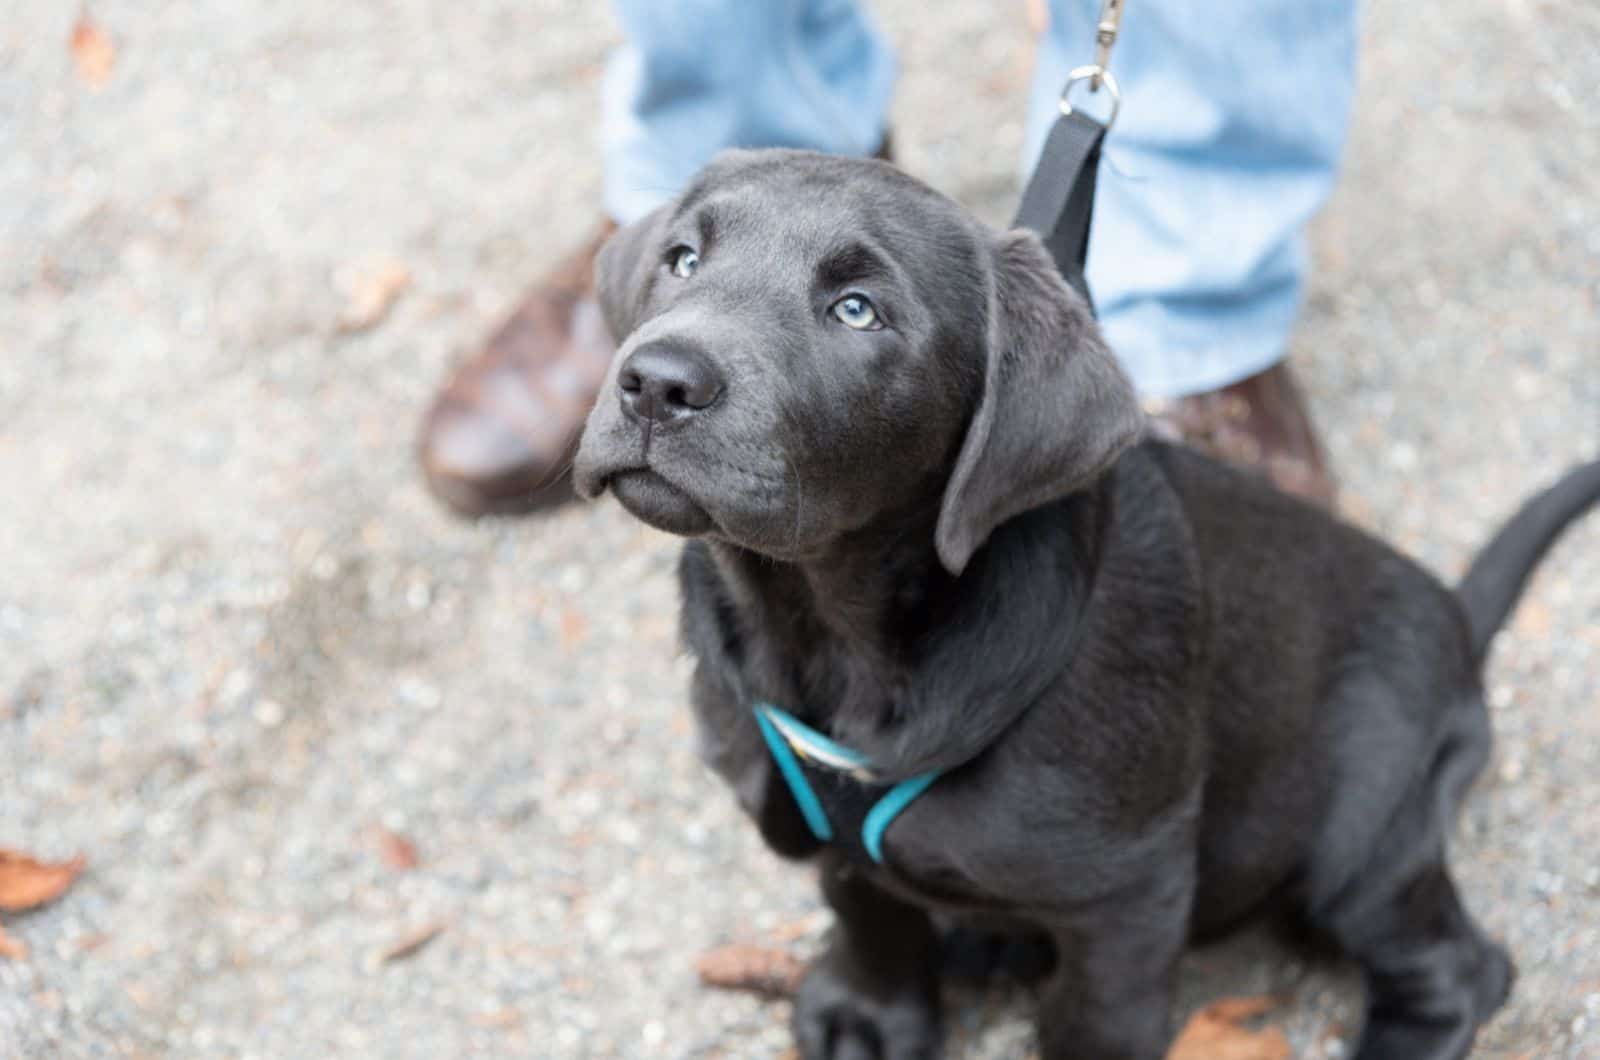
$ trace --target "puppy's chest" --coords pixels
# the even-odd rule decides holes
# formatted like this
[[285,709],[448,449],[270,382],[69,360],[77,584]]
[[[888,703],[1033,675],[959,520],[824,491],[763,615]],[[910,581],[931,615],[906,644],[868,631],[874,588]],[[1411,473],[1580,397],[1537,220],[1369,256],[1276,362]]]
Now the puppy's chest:
[[924,797],[905,811],[885,839],[883,865],[877,867],[885,884],[924,904],[957,912],[992,912],[1025,917],[1043,908],[1068,908],[1095,901],[1118,886],[1121,838],[1091,807],[1090,802],[1063,772],[1004,761],[985,761],[956,772],[930,787]]
[[[1084,800],[1056,769],[1011,761],[969,763],[948,773],[919,775],[897,783],[879,783],[866,771],[852,769],[847,745],[808,747],[805,735],[786,737],[779,729],[797,720],[763,716],[762,708],[739,708],[737,720],[754,738],[738,741],[738,757],[718,764],[718,771],[743,790],[745,809],[779,850],[788,848],[773,833],[804,834],[816,845],[843,851],[863,870],[911,901],[952,911],[1022,914],[1043,904],[1069,903],[1086,898],[1101,887],[1093,853],[1103,848],[1103,831],[1089,813],[1072,810]],[[701,725],[730,721],[730,702],[701,712]],[[702,743],[728,750],[727,741]]]
[[[913,676],[814,629],[793,629],[801,619],[764,610],[758,623],[728,607],[689,593],[685,638],[698,663],[692,691],[702,756],[730,785],[770,845],[785,856],[800,856],[821,846],[843,847],[866,870],[925,905],[1010,912],[1065,897],[1055,892],[1087,879],[1086,872],[1060,873],[1063,857],[1097,849],[1096,824],[1072,808],[1089,803],[1071,763],[986,746],[978,758],[907,788],[873,781],[870,762],[853,761],[852,752],[866,753],[850,736],[851,730],[881,733],[911,700],[897,695]],[[952,694],[948,702],[919,697],[916,708],[955,724],[972,705],[966,697]],[[783,715],[815,733],[823,741],[787,740],[774,732]],[[865,780],[855,776],[854,765],[865,765]]]

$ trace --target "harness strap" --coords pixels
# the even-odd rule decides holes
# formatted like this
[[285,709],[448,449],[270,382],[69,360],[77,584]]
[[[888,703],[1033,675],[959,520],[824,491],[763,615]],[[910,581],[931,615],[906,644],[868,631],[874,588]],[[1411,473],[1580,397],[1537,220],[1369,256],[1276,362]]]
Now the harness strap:
[[[869,760],[864,755],[833,740],[769,703],[757,702],[753,708],[756,721],[771,754],[810,831],[821,843],[839,841],[860,849],[876,864],[883,865],[883,839],[891,823],[942,774],[938,771],[924,773],[890,786],[874,781]],[[825,804],[832,804],[832,815]]]
[[[1096,181],[1104,137],[1117,116],[1121,100],[1120,88],[1109,70],[1111,50],[1118,37],[1126,0],[1102,0],[1096,35],[1096,49],[1093,63],[1070,70],[1059,100],[1059,115],[1053,124],[1022,198],[1013,226],[1037,231],[1065,279],[1094,309],[1084,274]],[[1072,107],[1071,97],[1075,85],[1086,82],[1091,95],[1105,89],[1110,101],[1110,110],[1103,123]]]
[[822,842],[830,842],[833,838],[832,826],[817,795],[808,782],[792,748],[770,719],[769,714],[774,708],[756,705],[755,716],[769,749],[807,824],[815,837]]

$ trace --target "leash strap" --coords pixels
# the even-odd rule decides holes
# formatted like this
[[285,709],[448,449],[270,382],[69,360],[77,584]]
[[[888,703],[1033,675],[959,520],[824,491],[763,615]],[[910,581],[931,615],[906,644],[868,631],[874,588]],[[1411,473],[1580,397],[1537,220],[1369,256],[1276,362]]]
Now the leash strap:
[[1063,104],[1063,112],[1053,125],[1012,226],[1030,228],[1039,234],[1065,279],[1094,307],[1084,276],[1097,175],[1103,141],[1108,126]]
[[[1097,176],[1104,137],[1114,122],[1121,104],[1120,88],[1109,70],[1110,53],[1117,39],[1126,0],[1103,0],[1096,32],[1096,49],[1093,63],[1071,70],[1058,102],[1060,113],[1050,132],[1022,198],[1013,226],[1037,231],[1063,276],[1094,310],[1086,281],[1085,271]],[[1112,103],[1109,114],[1103,123],[1073,108],[1070,97],[1075,86],[1086,81],[1091,94],[1106,89]]]

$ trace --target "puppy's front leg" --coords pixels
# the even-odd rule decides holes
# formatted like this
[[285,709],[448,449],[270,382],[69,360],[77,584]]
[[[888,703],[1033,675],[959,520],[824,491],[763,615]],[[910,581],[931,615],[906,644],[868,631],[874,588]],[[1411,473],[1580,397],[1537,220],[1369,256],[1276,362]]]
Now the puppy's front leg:
[[824,895],[839,920],[829,949],[808,969],[794,1001],[793,1030],[804,1060],[930,1060],[940,1054],[937,936],[927,913],[884,892],[836,851],[824,851],[820,876]]
[[1119,896],[1054,926],[1059,963],[1041,998],[1039,1025],[1042,1060],[1161,1060],[1171,1040],[1170,1014],[1176,985],[1178,962],[1186,942],[1193,883],[1180,879],[1165,879],[1146,886],[1133,896]]

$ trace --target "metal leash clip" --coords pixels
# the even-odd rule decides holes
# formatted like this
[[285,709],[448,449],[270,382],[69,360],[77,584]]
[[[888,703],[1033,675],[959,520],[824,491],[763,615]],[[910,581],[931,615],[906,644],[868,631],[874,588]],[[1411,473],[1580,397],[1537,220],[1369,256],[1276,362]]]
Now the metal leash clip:
[[1093,63],[1072,69],[1059,99],[1059,108],[1064,117],[1075,112],[1069,97],[1075,84],[1088,81],[1090,94],[1097,93],[1103,84],[1111,98],[1111,109],[1103,124],[1108,130],[1113,124],[1120,109],[1121,97],[1117,81],[1109,71],[1110,56],[1119,32],[1125,0],[1103,0],[1096,32],[1096,49]]

